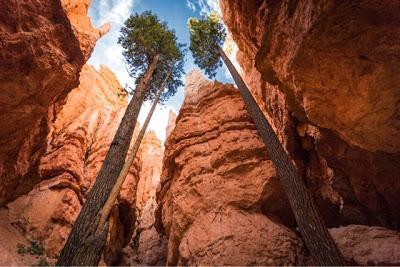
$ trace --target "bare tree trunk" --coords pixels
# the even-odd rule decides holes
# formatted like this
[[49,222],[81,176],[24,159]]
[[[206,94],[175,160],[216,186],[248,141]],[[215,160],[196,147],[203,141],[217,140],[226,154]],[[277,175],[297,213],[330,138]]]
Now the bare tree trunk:
[[234,66],[221,48],[219,48],[220,55],[224,61],[237,85],[239,90],[261,136],[266,147],[268,153],[275,167],[283,187],[286,193],[304,241],[310,252],[316,264],[326,266],[340,266],[347,265],[345,261],[325,226],[321,216],[310,194],[307,189],[302,177],[293,163],[290,159],[269,123],[260,109],[246,85]]
[[134,128],[136,124],[138,115],[153,74],[159,60],[160,56],[156,55],[153,59],[137,87],[132,99],[127,108],[111,144],[99,173],[82,209],[74,225],[67,241],[56,264],[58,266],[79,266],[84,265],[97,266],[99,262],[106,239],[102,237],[103,232],[96,234],[100,216],[100,211],[109,196],[119,174],[124,164],[127,153],[132,137]]
[[151,119],[163,91],[165,82],[169,79],[170,73],[168,73],[163,82],[152,104],[152,106],[138,135],[132,148],[129,156],[128,156],[122,169],[112,190],[110,195],[101,211],[100,221],[98,226],[97,233],[101,233],[111,211],[117,199],[119,193],[121,189],[123,183],[135,158],[149,123]]

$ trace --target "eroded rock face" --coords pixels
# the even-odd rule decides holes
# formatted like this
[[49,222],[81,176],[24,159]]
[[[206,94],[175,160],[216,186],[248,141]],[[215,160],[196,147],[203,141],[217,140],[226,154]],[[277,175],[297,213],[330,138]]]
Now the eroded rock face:
[[25,247],[29,247],[29,242],[20,231],[11,225],[8,217],[5,210],[0,210],[0,266],[30,266],[33,264],[38,264],[40,260],[39,255],[31,255],[27,253],[22,256],[22,251],[18,251],[18,247],[22,245]]
[[166,132],[166,136],[168,137],[171,133],[175,127],[176,117],[177,117],[176,113],[171,110],[169,111],[168,122]]
[[124,266],[141,265],[152,266],[165,265],[167,249],[166,246],[166,239],[163,235],[158,233],[155,227],[155,211],[157,207],[156,196],[156,190],[160,183],[163,156],[164,150],[160,140],[156,136],[155,132],[151,131],[146,133],[142,141],[139,152],[140,157],[139,168],[139,181],[137,187],[136,199],[137,219],[135,231],[129,246],[124,249],[119,259],[118,264]]
[[219,0],[224,20],[239,48],[237,58],[244,72],[243,76],[260,106],[274,127],[280,139],[307,179],[310,190],[314,193],[327,224],[332,226],[351,223],[377,225],[398,228],[400,224],[400,197],[397,193],[400,189],[399,177],[400,169],[400,126],[399,113],[400,91],[398,91],[400,59],[394,55],[399,54],[400,28],[400,3],[391,1],[359,1],[352,3],[332,0],[319,3],[312,1],[258,1]]
[[[7,205],[8,216],[12,224],[21,229],[28,239],[36,240],[42,244],[48,256],[54,258],[58,255],[68,237],[71,228],[99,171],[114,135],[127,105],[127,94],[119,84],[113,73],[106,66],[101,66],[99,71],[86,64],[81,72],[80,85],[69,94],[66,102],[58,113],[56,119],[51,125],[50,133],[47,138],[47,149],[42,157],[38,168],[41,180],[28,194],[20,197]],[[138,163],[136,159],[123,186],[119,199],[119,203],[113,211],[110,222],[110,230],[106,247],[104,253],[104,261],[109,264],[114,262],[121,249],[128,243],[133,232],[135,217],[136,186],[138,178]]]
[[400,264],[400,233],[396,231],[391,230],[381,227],[370,227],[362,225],[350,225],[345,227],[335,228],[329,230],[336,243],[348,262],[359,265],[390,266],[396,266]]
[[63,100],[71,89],[78,86],[79,74],[82,67],[88,58],[98,38],[107,31],[107,25],[99,29],[93,28],[87,15],[89,1],[54,0],[36,1],[2,0],[0,5],[0,122],[2,126],[0,130],[0,206],[30,189],[41,180],[37,173],[40,158],[46,149],[45,144],[51,121],[55,119],[55,115]]
[[162,166],[162,162],[164,151],[160,141],[156,136],[154,132],[148,132],[145,136],[140,148],[140,170],[139,175],[140,179],[138,185],[136,205],[139,213],[136,230],[138,233],[134,241],[134,247],[136,250],[139,265],[148,265],[152,266],[157,265],[164,265],[166,260],[166,240],[164,236],[158,233],[155,227],[155,211],[157,206],[156,197],[156,190],[160,183]]
[[303,244],[295,233],[276,221],[272,222],[266,215],[273,209],[287,206],[287,201],[277,180],[274,168],[265,151],[264,146],[237,90],[231,85],[209,82],[198,71],[194,71],[186,78],[185,99],[176,121],[176,126],[167,139],[165,150],[161,186],[158,196],[160,206],[157,214],[159,222],[168,238],[168,253],[167,264],[198,265],[276,265],[302,264]]
[[138,183],[138,186],[136,198],[136,205],[139,210],[142,210],[148,201],[155,201],[156,193],[156,189],[160,182],[161,171],[162,165],[162,160],[164,151],[160,141],[156,136],[155,132],[151,131],[146,133],[140,146],[139,154],[141,155],[140,168],[140,179]]
[[61,0],[62,6],[71,24],[75,36],[78,38],[81,50],[86,59],[88,59],[92,51],[97,40],[102,36],[108,32],[111,26],[111,23],[106,23],[97,29],[93,28],[90,18],[87,14],[90,5],[93,0]]

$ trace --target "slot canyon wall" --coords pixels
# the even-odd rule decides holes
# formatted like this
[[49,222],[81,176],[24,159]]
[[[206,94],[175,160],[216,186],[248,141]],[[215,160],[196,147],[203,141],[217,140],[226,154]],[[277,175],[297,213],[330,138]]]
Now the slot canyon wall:
[[[133,235],[130,243],[122,252],[117,265],[128,266],[158,266],[165,265],[166,257],[166,237],[158,233],[155,224],[156,220],[155,211],[157,207],[156,196],[156,192],[160,182],[164,150],[160,141],[156,136],[154,132],[150,131],[145,135],[140,147],[139,178],[136,195],[136,203],[137,219],[135,227],[135,231]],[[169,128],[173,128],[174,113],[170,110],[170,121]]]
[[363,1],[347,2],[331,0],[320,3],[313,1],[258,1],[221,0],[220,4],[224,21],[239,50],[236,56],[247,84],[291,156],[303,172],[309,188],[318,202],[326,223],[329,227],[350,224],[377,225],[399,230],[400,224],[400,200],[398,192],[400,188],[400,119],[399,114],[400,92],[399,88],[400,46],[400,4],[395,1]]
[[[64,1],[1,1],[0,22],[0,61],[1,111],[0,190],[0,265],[27,265],[38,264],[43,259],[53,261],[60,251],[76,218],[101,165],[127,104],[127,95],[112,72],[105,66],[101,66],[99,72],[89,65],[85,65],[98,39],[108,31],[110,25],[106,24],[98,29],[93,28],[87,13],[90,1]],[[135,190],[138,179],[139,158],[133,165],[119,197],[118,206],[113,210],[107,245],[103,253],[103,262],[109,264],[114,262],[122,249],[130,240],[134,230],[136,202]],[[30,255],[25,250],[32,246],[31,241],[43,247],[45,256]],[[41,255],[40,249],[36,248],[36,253]]]
[[[222,15],[230,33],[230,47],[238,47],[236,57],[245,81],[291,157],[303,175],[337,244],[349,263],[365,265],[400,265],[400,182],[399,104],[400,64],[400,6],[399,2],[365,0],[348,3],[332,0],[321,3],[309,0],[255,1],[220,0]],[[277,265],[312,264],[273,166],[238,91],[231,85],[207,80],[197,71],[192,71],[186,79],[184,103],[178,115],[170,113],[165,148],[152,132],[147,133],[111,216],[111,225],[101,264],[138,265]],[[0,1],[0,171],[0,265],[36,265],[42,257],[52,263],[62,247],[101,165],[114,133],[127,104],[127,95],[112,72],[104,65],[97,70],[86,63],[98,39],[109,30],[110,24],[94,29],[86,12],[91,0]],[[26,246],[33,240],[43,245],[45,256],[20,255],[19,244]]]
[[[295,226],[295,222],[288,203],[272,164],[268,157],[263,143],[245,107],[238,90],[231,85],[206,80],[199,71],[193,71],[186,77],[185,98],[174,127],[166,140],[160,186],[157,193],[158,208],[155,213],[156,219],[155,225],[158,230],[160,239],[167,238],[166,265],[306,265],[313,264]],[[398,231],[375,225],[348,223],[342,222],[338,225],[334,222],[327,221],[329,231],[348,262],[353,265],[395,265],[400,263],[400,235]],[[333,205],[319,202],[325,220],[333,217],[325,209]],[[313,191],[316,196],[319,191]]]
[[46,137],[49,132],[51,121],[55,119],[56,114],[69,92],[79,84],[79,73],[93,50],[96,40],[108,31],[110,25],[106,24],[98,29],[93,28],[87,15],[89,0],[81,1],[69,0],[55,1],[51,0],[35,1],[0,0],[0,88],[1,92],[0,105],[0,122],[2,126],[0,130],[0,206],[5,203],[29,191],[40,179],[37,173],[40,158],[46,149]]
[[[316,200],[325,222],[336,243],[350,264],[373,265],[400,264],[400,244],[399,181],[400,177],[399,128],[399,101],[400,33],[399,4],[395,2],[358,1],[350,4],[339,1],[319,3],[312,1],[257,1],[221,0],[222,17],[235,44],[226,44],[232,53],[238,45],[236,57],[243,77],[281,141],[305,178],[308,187]],[[185,100],[176,121],[176,126],[168,138],[166,143],[157,217],[159,229],[168,239],[167,264],[200,265],[308,264],[312,263],[297,231],[293,216],[257,133],[251,139],[242,125],[253,125],[237,93],[226,85],[211,83],[193,73],[187,78]],[[234,129],[241,129],[240,134],[234,135]],[[236,126],[226,127],[234,122]]]
[[276,176],[274,168],[265,151],[264,146],[237,90],[232,85],[207,81],[199,71],[193,71],[186,77],[185,99],[176,121],[176,125],[166,141],[160,191],[157,196],[160,206],[156,213],[160,232],[164,232],[168,239],[167,265],[291,265],[303,263],[304,254],[302,242],[292,230],[264,215],[267,209],[287,210],[287,201]]
[[[47,256],[52,260],[57,257],[65,242],[90,188],[93,184],[127,104],[127,94],[119,84],[113,73],[105,66],[101,66],[98,72],[92,66],[84,65],[80,74],[80,82],[79,87],[72,90],[58,112],[55,121],[50,124],[50,131],[47,137],[46,150],[38,163],[38,172],[41,182],[35,185],[30,192],[19,197],[5,206],[1,211],[2,223],[18,229],[20,235],[29,240],[34,240],[42,245]],[[111,264],[116,260],[120,250],[129,242],[134,230],[136,201],[135,191],[139,175],[139,158],[132,166],[119,197],[117,206],[112,212],[108,241],[103,254],[105,263]],[[10,258],[20,259],[22,255],[17,255],[17,244],[11,242],[1,250],[7,249]],[[6,237],[13,239],[11,233],[0,238],[7,243]],[[1,260],[8,264],[10,259],[6,257]]]

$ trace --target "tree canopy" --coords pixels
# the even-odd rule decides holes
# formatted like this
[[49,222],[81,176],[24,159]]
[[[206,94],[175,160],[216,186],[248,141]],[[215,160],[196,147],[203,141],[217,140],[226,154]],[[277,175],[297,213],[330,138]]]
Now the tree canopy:
[[143,76],[145,71],[157,54],[160,58],[154,73],[149,87],[145,94],[144,101],[153,100],[167,73],[171,70],[171,74],[165,86],[168,90],[164,92],[160,100],[161,103],[175,94],[179,86],[182,86],[181,77],[184,73],[183,67],[186,50],[185,45],[178,42],[175,31],[168,28],[166,22],[161,22],[156,15],[149,11],[132,14],[125,22],[121,30],[121,34],[117,42],[124,48],[123,55],[127,61],[128,71],[131,77],[136,78],[136,84],[138,84]]
[[222,66],[222,63],[219,52],[219,47],[223,45],[226,37],[226,32],[216,13],[212,12],[209,15],[200,19],[195,18],[191,18],[188,20],[188,24],[190,35],[190,46],[189,48],[193,55],[196,64],[211,78],[215,77],[218,68]]
[[[184,69],[184,56],[187,49],[182,49],[180,57],[176,59],[167,61],[162,58],[161,57],[160,62],[154,72],[148,89],[145,95],[145,101],[153,101],[157,93],[161,86],[167,89],[162,93],[158,103],[162,104],[177,92],[178,88],[181,86],[183,86],[182,77],[185,74]],[[136,84],[139,83],[142,73],[136,81]],[[168,79],[165,81],[166,75],[169,75]]]

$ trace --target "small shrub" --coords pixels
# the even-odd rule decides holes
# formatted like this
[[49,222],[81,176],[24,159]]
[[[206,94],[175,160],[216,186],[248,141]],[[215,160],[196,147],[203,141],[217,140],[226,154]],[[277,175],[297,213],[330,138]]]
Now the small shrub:
[[44,250],[43,249],[43,248],[38,242],[34,241],[30,241],[30,246],[27,251],[28,251],[30,255],[43,255]]
[[25,246],[22,244],[17,244],[17,250],[18,254],[19,254],[23,255],[27,253]]
[[28,242],[30,242],[30,247],[26,247],[25,245],[21,244],[17,244],[17,253],[23,255],[28,253],[31,255],[43,255],[44,251],[43,247],[37,242],[32,240]]

